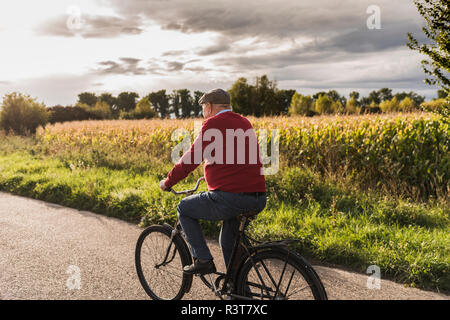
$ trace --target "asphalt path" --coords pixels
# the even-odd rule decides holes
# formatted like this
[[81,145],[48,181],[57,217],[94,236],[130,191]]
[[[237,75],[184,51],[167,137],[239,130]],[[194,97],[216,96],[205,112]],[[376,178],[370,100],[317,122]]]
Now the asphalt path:
[[[134,263],[134,248],[142,229],[137,226],[120,220],[41,201],[0,192],[0,299],[70,299],[74,300],[83,299],[148,299],[138,280]],[[342,269],[314,265],[323,282],[330,299],[379,299],[383,300],[400,299],[449,299],[449,295],[411,288],[381,278],[378,288],[374,282],[368,281],[369,275],[346,271]],[[203,284],[198,277],[194,277],[192,289],[183,299],[217,299]],[[219,270],[224,270],[220,249],[217,241],[209,239],[208,243]]]

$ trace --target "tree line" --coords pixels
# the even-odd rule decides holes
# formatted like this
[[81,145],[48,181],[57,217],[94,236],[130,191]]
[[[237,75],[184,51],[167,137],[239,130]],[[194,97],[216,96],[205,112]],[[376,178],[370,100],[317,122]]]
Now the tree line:
[[87,117],[109,119],[147,119],[156,117],[165,118],[180,118],[197,117],[201,116],[202,109],[198,102],[201,97],[204,93],[200,91],[194,91],[193,96],[188,89],[179,89],[168,93],[164,90],[152,92],[140,99],[139,93],[133,92],[123,92],[114,97],[111,93],[105,93],[98,95],[91,92],[83,92],[78,95],[78,100],[75,106],[56,106],[49,109],[61,114],[54,118],[67,117],[69,113],[73,113],[74,117]]
[[[244,76],[234,82],[229,90],[232,106],[234,111],[243,115],[264,116],[288,115],[299,114],[309,116],[324,114],[353,114],[376,113],[394,111],[411,111],[419,108],[426,98],[414,92],[407,92],[393,93],[391,88],[383,88],[370,92],[368,96],[361,97],[359,92],[354,91],[350,93],[348,99],[335,90],[323,91],[308,96],[303,95],[292,89],[287,90],[279,89],[275,80],[270,80],[266,75],[256,78],[252,85]],[[91,92],[84,92],[79,94],[77,103],[73,106],[56,106],[49,108],[51,114],[50,119],[51,123],[64,121],[94,119],[148,119],[156,117],[163,118],[178,118],[201,117],[202,109],[198,102],[204,92],[200,91],[191,92],[187,89],[178,89],[171,92],[164,90],[154,91],[140,98],[139,94],[135,92],[123,92],[116,96],[109,93],[96,94]]]
[[[90,92],[83,92],[78,95],[78,100],[75,105],[66,106],[58,105],[49,108],[29,96],[18,93],[7,94],[3,99],[0,115],[0,127],[7,131],[23,134],[27,131],[33,133],[40,124],[80,120],[179,118],[202,117],[202,109],[198,102],[204,93],[200,91],[191,92],[187,89],[180,89],[169,92],[162,90],[151,92],[141,98],[137,92],[123,92],[115,96],[110,93],[97,94]],[[233,111],[244,115],[261,116],[298,115],[312,116],[324,114],[355,114],[376,113],[398,111],[412,111],[426,107],[431,111],[442,108],[447,95],[445,90],[438,90],[438,99],[426,103],[424,97],[414,92],[405,92],[393,93],[391,88],[383,88],[370,92],[368,96],[361,97],[359,92],[354,91],[350,93],[348,98],[335,90],[321,91],[311,95],[303,95],[295,90],[285,90],[277,88],[277,82],[264,75],[256,78],[253,84],[243,77],[234,82],[229,91]]]

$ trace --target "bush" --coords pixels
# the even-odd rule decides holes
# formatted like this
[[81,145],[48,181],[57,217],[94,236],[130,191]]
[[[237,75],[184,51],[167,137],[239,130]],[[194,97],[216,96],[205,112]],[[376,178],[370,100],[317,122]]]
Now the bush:
[[15,93],[8,94],[4,96],[0,114],[0,127],[4,129],[7,133],[12,132],[19,135],[35,134],[38,127],[43,126],[44,127],[48,120],[50,115],[44,104],[36,102],[35,100],[29,96],[14,92]]
[[289,114],[292,115],[296,114],[297,115],[308,115],[313,108],[314,104],[313,99],[309,96],[304,96],[296,92],[293,96],[291,102],[291,104],[289,110]]
[[110,107],[107,102],[101,101],[99,101],[92,107],[88,105],[82,104],[79,106],[89,113],[93,114],[94,115],[99,119],[113,119],[113,115],[112,111]]
[[382,102],[381,102],[379,106],[382,112],[392,112],[399,111],[400,109],[400,105],[398,99],[395,97],[390,100],[386,100]]
[[59,105],[49,108],[48,109],[50,113],[49,122],[51,123],[71,121],[93,120],[97,120],[101,119],[99,116],[79,106],[70,106],[64,107]]
[[444,98],[439,98],[441,99],[437,99],[425,102],[422,103],[421,106],[423,110],[431,112],[436,112],[442,109],[446,104],[446,99]]
[[351,99],[347,101],[345,108],[346,112],[349,114],[359,114],[361,110],[361,109],[357,101],[353,96]]
[[327,95],[320,95],[316,102],[315,107],[315,111],[320,114],[329,114],[333,113],[333,107],[334,101]]
[[400,103],[399,105],[399,109],[402,111],[406,112],[410,112],[416,109],[416,106],[413,100],[409,97],[405,97]]
[[145,97],[138,102],[136,108],[134,110],[127,112],[122,111],[120,117],[122,119],[150,119],[156,117],[157,115],[156,111],[154,110],[153,109],[148,97]]

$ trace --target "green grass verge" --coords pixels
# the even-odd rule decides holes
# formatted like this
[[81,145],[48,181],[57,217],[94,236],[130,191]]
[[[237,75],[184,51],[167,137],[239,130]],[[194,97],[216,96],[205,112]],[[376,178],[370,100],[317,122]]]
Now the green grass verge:
[[[254,237],[266,240],[293,238],[301,240],[297,246],[301,254],[326,262],[335,263],[363,272],[372,264],[380,266],[382,277],[422,288],[450,292],[450,227],[448,203],[412,203],[406,200],[389,198],[372,193],[361,193],[324,179],[307,169],[287,168],[276,175],[267,177],[267,187],[270,194],[267,207],[250,226],[249,230]],[[158,181],[171,169],[171,164],[164,165],[160,163],[149,164],[148,172],[138,172],[131,170],[118,170],[105,167],[93,167],[80,162],[44,157],[24,147],[0,153],[0,190],[55,203],[82,210],[88,210],[143,225],[165,222],[173,223],[176,218],[176,207],[180,198],[160,190]],[[202,172],[198,169],[185,181],[177,185],[178,189],[190,188]],[[220,224],[204,222],[203,227],[208,236],[217,236]],[[207,190],[203,183],[201,191]]]

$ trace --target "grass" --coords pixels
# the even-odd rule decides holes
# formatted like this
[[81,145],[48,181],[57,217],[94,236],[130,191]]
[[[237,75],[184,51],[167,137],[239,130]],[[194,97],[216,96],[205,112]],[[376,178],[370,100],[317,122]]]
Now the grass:
[[[293,168],[285,167],[276,175],[266,177],[269,196],[267,207],[249,227],[251,234],[259,239],[272,240],[284,238],[300,239],[297,248],[301,254],[326,262],[338,264],[364,273],[369,265],[375,264],[379,266],[383,277],[413,286],[446,292],[450,291],[449,269],[450,265],[450,207],[448,202],[431,201],[418,203],[397,197],[386,196],[373,191],[363,192],[341,177],[324,177],[306,168]],[[0,190],[55,203],[83,210],[88,210],[143,225],[165,222],[173,223],[176,218],[176,207],[180,198],[160,190],[158,182],[170,169],[172,165],[154,161],[135,167],[100,165],[85,160],[87,155],[76,158],[47,156],[40,151],[37,141],[33,138],[5,137],[0,143]],[[178,190],[190,188],[203,171],[198,168],[188,179],[176,186]],[[207,235],[214,236],[218,234],[219,224],[204,222],[203,226]],[[200,190],[207,190],[203,183]]]

